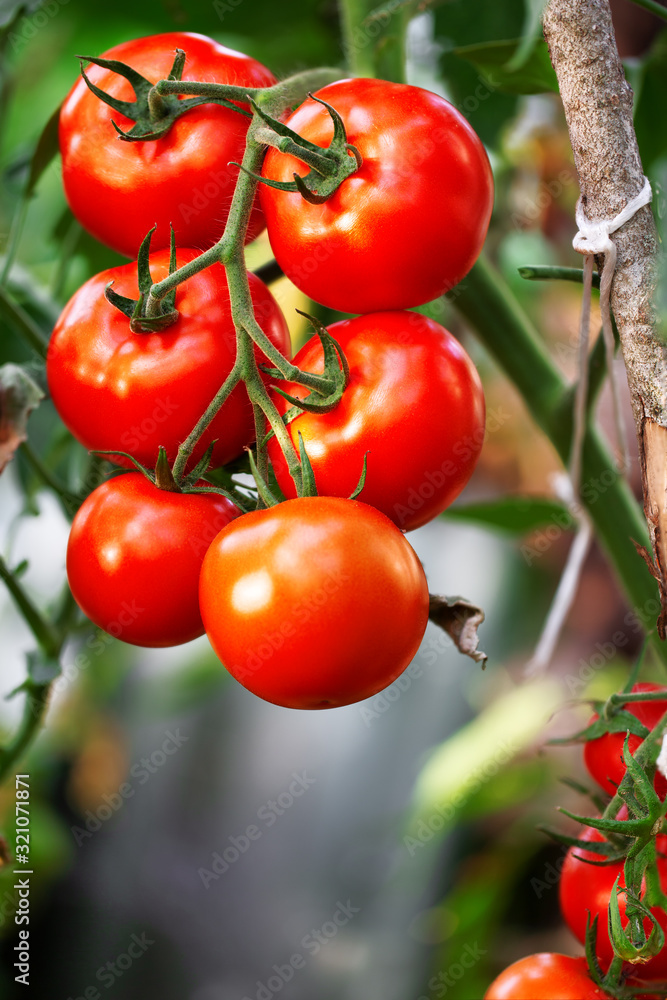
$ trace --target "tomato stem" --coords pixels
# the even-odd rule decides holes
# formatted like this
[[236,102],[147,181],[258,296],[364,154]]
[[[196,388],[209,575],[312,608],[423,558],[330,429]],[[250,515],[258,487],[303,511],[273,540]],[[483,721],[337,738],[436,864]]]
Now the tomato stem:
[[[216,245],[152,286],[146,298],[146,316],[160,316],[162,300],[182,282],[217,262],[225,266],[232,314],[237,336],[237,355],[234,367],[207,409],[180,447],[172,470],[175,482],[180,484],[195,446],[232,391],[240,382],[244,383],[254,410],[258,444],[257,466],[261,475],[266,469],[264,431],[267,420],[279,442],[298,491],[302,489],[302,477],[299,459],[284,422],[268,393],[257,364],[255,353],[255,345],[275,367],[282,378],[302,384],[325,397],[333,391],[330,377],[303,372],[282,355],[263,331],[254,314],[243,247],[246,230],[258,183],[254,175],[260,170],[265,147],[258,134],[265,126],[263,112],[278,116],[305,98],[310,90],[318,88],[339,77],[338,70],[317,70],[304,73],[268,88],[253,93],[262,111],[256,111],[248,131],[242,166],[235,188],[224,233]],[[162,81],[156,87],[160,93],[209,93],[212,85],[187,84],[187,88],[179,81]],[[242,100],[254,92],[243,91]]]

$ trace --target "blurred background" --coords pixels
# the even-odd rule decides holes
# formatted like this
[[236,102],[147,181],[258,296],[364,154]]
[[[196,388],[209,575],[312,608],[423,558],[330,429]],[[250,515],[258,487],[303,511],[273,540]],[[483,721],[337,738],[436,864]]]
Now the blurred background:
[[[487,398],[487,439],[474,478],[452,512],[410,535],[435,594],[463,595],[486,610],[480,643],[490,657],[486,670],[459,655],[442,632],[430,624],[411,674],[372,701],[320,714],[292,712],[261,702],[228,677],[204,638],[171,650],[142,650],[111,640],[77,661],[94,631],[86,622],[65,649],[44,729],[21,768],[31,775],[32,888],[30,933],[32,994],[57,1000],[111,995],[119,1000],[157,996],[168,1000],[398,1000],[478,1000],[499,968],[534,950],[581,952],[559,919],[555,884],[563,850],[536,829],[536,823],[561,824],[555,805],[586,811],[586,800],[558,778],[584,779],[580,747],[544,748],[547,740],[581,729],[591,711],[579,702],[614,691],[640,648],[642,636],[603,553],[593,547],[548,677],[523,678],[572,541],[571,523],[553,502],[559,458],[529,417],[518,395],[447,300],[427,310],[460,337],[481,371]],[[313,65],[344,65],[336,3],[330,0],[117,1],[93,8],[80,0],[18,5],[0,0],[0,251],[16,253],[7,285],[13,298],[45,330],[85,278],[122,260],[81,231],[65,204],[56,158],[25,200],[30,164],[40,132],[77,77],[77,53],[97,54],[128,38],[176,29],[205,33],[262,61],[280,77]],[[470,121],[488,148],[496,180],[496,205],[486,249],[568,379],[574,377],[580,294],[577,284],[525,282],[516,269],[525,264],[582,265],[571,246],[578,189],[565,124],[542,42],[517,72],[505,68],[540,6],[523,0],[451,0],[430,6],[409,23],[408,80],[452,99]],[[41,607],[54,605],[63,587],[68,522],[63,507],[22,452],[0,477],[0,549],[10,566],[28,560],[22,582]],[[624,0],[612,4],[619,46],[636,98],[636,124],[645,170],[655,186],[654,210],[662,226],[667,158],[667,38],[660,21]],[[45,401],[30,418],[30,443],[47,468],[76,493],[86,478],[88,458]],[[5,590],[0,586],[0,676],[3,695],[21,684],[34,641]],[[0,872],[1,996],[25,995],[14,982],[14,873],[7,864]],[[0,363],[14,360],[40,372],[4,307],[0,311]],[[272,286],[299,346],[306,334],[295,308],[314,308],[283,278]],[[21,696],[0,702],[0,728],[7,737],[20,720]],[[12,845],[14,788],[0,791],[1,829]],[[249,249],[250,267],[271,259],[265,236]],[[605,389],[597,409],[601,425],[611,431],[611,406]],[[28,213],[17,244],[17,219]],[[337,317],[318,307],[324,322]]]

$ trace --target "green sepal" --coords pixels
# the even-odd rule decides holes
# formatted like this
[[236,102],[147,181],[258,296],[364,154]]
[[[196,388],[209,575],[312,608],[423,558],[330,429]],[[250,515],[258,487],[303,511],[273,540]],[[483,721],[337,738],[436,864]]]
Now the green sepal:
[[246,449],[253,477],[257,486],[258,493],[260,498],[267,508],[276,506],[279,501],[271,491],[267,483],[259,472],[253,453],[251,449]]
[[299,194],[307,201],[314,204],[321,204],[333,195],[345,179],[358,171],[363,161],[358,149],[347,142],[347,137],[343,120],[333,106],[309,93],[312,99],[326,107],[334,123],[334,133],[329,147],[321,147],[309,141],[267,113],[254,100],[250,102],[256,114],[268,127],[257,137],[263,142],[286,154],[301,159],[311,170],[304,176],[294,173],[294,182],[280,182],[253,173],[240,164],[234,163],[259,182],[276,189]]
[[648,735],[649,731],[639,720],[635,715],[625,711],[620,711],[607,719],[601,717],[579,732],[569,737],[557,738],[548,741],[549,745],[565,745],[580,742],[587,742],[601,737],[609,733],[628,733],[644,738]]
[[[150,317],[146,315],[146,303],[154,283],[150,271],[150,245],[152,237],[157,227],[153,226],[141,243],[137,258],[137,273],[139,298],[136,300],[120,295],[113,290],[111,281],[105,286],[104,295],[108,302],[130,319],[130,332],[137,333],[158,332],[174,324],[179,318],[179,314],[175,307],[176,288],[172,289],[160,303],[160,315]],[[173,273],[177,268],[174,230],[172,226],[170,238],[170,261],[169,274]]]
[[599,862],[586,858],[580,858],[585,863],[595,866],[603,866],[622,859],[625,855],[623,851],[617,850],[607,841],[589,841],[567,835],[540,823],[536,828],[561,845],[599,855],[603,860]]
[[[318,319],[300,310],[295,311],[310,320],[322,344],[324,360],[324,370],[321,376],[322,386],[321,390],[311,389],[305,399],[299,399],[274,384],[270,387],[293,405],[282,417],[282,421],[287,427],[303,410],[314,413],[323,413],[330,412],[338,405],[349,382],[350,375],[349,366],[342,347]],[[265,365],[259,365],[261,371],[274,377],[283,377],[279,370]],[[273,430],[269,430],[260,444],[262,448],[274,436]],[[289,380],[299,384],[298,376]]]
[[618,900],[619,875],[615,880],[610,897],[608,909],[608,932],[611,945],[615,954],[624,961],[635,961],[639,954],[636,947],[628,938],[622,925]]
[[661,801],[656,792],[653,783],[653,772],[650,778],[645,771],[635,760],[629,750],[628,737],[625,738],[623,749],[623,759],[626,766],[626,776],[621,784],[624,786],[629,783],[626,779],[628,774],[632,780],[632,786],[631,790],[645,809],[652,812],[661,805]]
[[589,826],[604,833],[631,838],[643,836],[651,825],[647,818],[618,820],[614,819],[606,819],[602,817],[589,817],[574,813],[563,807],[559,807],[559,811],[570,818],[583,825]]
[[243,513],[247,513],[255,508],[254,503],[250,502],[249,498],[240,498],[239,494],[231,492],[219,486],[202,487],[193,487],[183,491],[189,495],[204,494],[215,494],[223,496],[231,502]]
[[[182,100],[176,95],[163,95],[158,93],[154,84],[131,67],[117,60],[110,60],[88,56],[78,56],[81,62],[81,74],[91,92],[114,110],[136,123],[127,133],[112,120],[112,124],[120,139],[127,141],[149,141],[159,139],[166,135],[175,121],[194,108],[209,103],[220,105],[248,117],[250,113],[225,98],[212,98],[201,96]],[[116,73],[128,80],[135,93],[135,101],[121,101],[102,90],[90,81],[83,67],[84,60]],[[185,52],[178,48],[167,80],[181,80],[185,63]]]
[[[664,933],[655,916],[636,894],[626,888],[619,889],[620,874],[615,880],[608,907],[608,930],[610,942],[615,954],[624,961],[635,963],[646,961],[658,954],[663,948],[665,940]],[[626,915],[629,919],[628,927],[634,926],[643,940],[637,943],[631,940],[622,925],[618,897],[619,891],[626,895]],[[643,925],[644,919],[651,920],[653,927],[647,940]]]
[[364,455],[363,465],[361,474],[355,490],[350,495],[348,499],[355,500],[362,491],[365,485],[367,470],[367,457],[369,452],[367,451]]
[[169,492],[179,493],[182,492],[174,477],[168,460],[166,451],[164,447],[160,445],[158,453],[153,480],[157,488]]
[[307,453],[306,448],[301,432],[298,432],[299,448],[299,454],[302,472],[302,486],[299,495],[305,497],[314,497],[318,495],[313,468]]
[[210,464],[213,451],[217,440],[216,438],[209,446],[201,459],[190,473],[184,477],[181,486],[186,487],[193,486],[207,471]]

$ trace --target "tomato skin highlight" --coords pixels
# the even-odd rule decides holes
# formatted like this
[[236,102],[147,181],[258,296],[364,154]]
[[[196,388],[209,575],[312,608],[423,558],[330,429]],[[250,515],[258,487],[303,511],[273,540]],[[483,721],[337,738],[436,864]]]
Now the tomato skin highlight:
[[[96,97],[80,77],[66,97],[60,113],[59,138],[63,164],[63,182],[68,203],[79,222],[98,240],[128,257],[135,257],[143,239],[154,224],[158,225],[152,241],[155,250],[169,245],[171,223],[174,227],[177,245],[207,249],[221,238],[239,170],[228,163],[242,160],[249,118],[227,108],[210,104],[195,108],[176,121],[166,136],[155,140],[130,142],[119,139],[110,119],[127,132],[135,123]],[[223,46],[204,35],[186,32],[172,32],[130,40],[107,50],[101,57],[124,62],[155,83],[168,76],[178,47],[187,52],[183,80],[205,80],[254,88],[271,86],[277,81],[271,72],[256,60]],[[85,71],[92,83],[119,100],[134,101],[134,93],[129,81],[112,71],[90,64]],[[253,207],[247,238],[252,240],[265,226],[259,205]]]
[[[482,448],[485,419],[484,393],[477,371],[461,344],[441,325],[416,313],[400,311],[369,314],[331,325],[330,333],[340,344],[350,365],[350,382],[338,406],[326,413],[302,413],[287,426],[298,450],[298,432],[302,434],[320,495],[347,497],[356,489],[367,453],[367,477],[358,499],[386,513],[404,532],[419,527],[437,516],[458,496],[472,474]],[[280,486],[285,496],[295,497],[295,488],[277,441],[271,438],[268,451]],[[302,370],[321,372],[324,364],[320,339],[314,336],[298,353],[294,360]],[[275,383],[298,398],[304,398],[308,391],[292,383]],[[282,414],[292,405],[275,392],[273,399]]]
[[[608,932],[607,913],[615,879],[620,874],[619,888],[625,886],[622,860],[601,866],[591,865],[580,859],[601,860],[598,854],[571,846],[567,852],[561,874],[559,889],[559,897],[562,914],[571,931],[583,945],[585,939],[587,918],[589,909],[592,917],[599,916],[597,934],[596,953],[602,967],[607,969],[614,956]],[[654,979],[667,978],[667,947],[647,962],[635,966],[636,975],[641,978]],[[662,890],[667,892],[667,858],[659,855],[657,863]],[[579,835],[582,840],[602,842],[604,838],[600,832],[587,826]],[[652,912],[667,936],[667,913],[656,907],[651,907]],[[658,835],[656,844],[659,852],[667,854],[667,835]],[[619,908],[623,925],[627,923],[625,916],[626,897],[621,893],[618,897]],[[646,917],[644,924],[646,932],[650,933],[652,922]]]
[[[346,126],[348,142],[358,148],[364,163],[324,204],[310,204],[299,194],[277,190],[261,184],[259,192],[272,248],[279,265],[295,285],[317,302],[344,312],[360,313],[413,307],[435,299],[460,281],[471,268],[483,246],[493,204],[493,178],[484,146],[463,116],[442,97],[417,87],[371,79],[347,79],[329,85],[315,94],[337,109]],[[334,126],[326,108],[309,98],[285,121],[289,127],[318,146],[328,146]],[[300,160],[269,148],[264,161],[262,176],[279,181],[292,181],[295,172],[305,176],[309,170]]]
[[589,975],[586,959],[582,957],[577,958],[554,953],[538,953],[519,960],[508,967],[497,977],[484,995],[484,1000],[611,1000],[607,994],[593,982]]
[[162,647],[182,644],[204,633],[198,602],[198,582],[201,565],[208,546],[219,530],[240,514],[239,510],[225,496],[214,494],[180,494],[160,490],[138,472],[130,472],[111,479],[97,487],[84,502],[74,518],[67,548],[67,572],[70,588],[79,606],[97,626],[128,643],[148,647]]
[[[217,263],[179,285],[175,296],[179,320],[161,332],[132,334],[128,318],[104,299],[104,288],[110,280],[118,294],[138,298],[136,264],[132,263],[103,271],[84,284],[66,305],[54,329],[47,353],[47,378],[54,405],[69,430],[87,449],[128,452],[145,466],[154,467],[161,444],[171,462],[232,369],[235,360],[236,340],[224,268]],[[216,438],[212,464],[219,465],[230,461],[255,439],[253,412],[244,386],[237,386],[200,440],[191,459],[190,467]],[[283,314],[268,289],[251,273],[248,280],[259,324],[276,347],[288,357],[290,353],[289,333]],[[151,274],[156,282],[168,274],[169,250],[161,250],[151,257]],[[177,252],[179,266],[193,259],[197,251],[185,249]],[[258,361],[267,359],[257,350]],[[130,464],[119,457],[119,464]]]
[[410,544],[387,517],[363,503],[335,498],[314,497],[289,500],[269,509],[251,512],[221,531],[205,556],[200,579],[200,604],[205,627],[214,650],[229,671],[246,688],[267,701],[290,708],[311,709],[339,707],[370,697],[394,681],[415,656],[427,624],[429,597],[424,571]]
[[[625,733],[608,733],[596,739],[587,741],[584,746],[584,761],[589,773],[607,794],[614,795],[626,772],[626,768],[623,758]],[[633,685],[632,692],[643,692],[665,691],[665,701],[634,702],[626,705],[624,709],[638,718],[651,731],[667,710],[667,689],[653,683],[643,682]],[[656,771],[654,778],[654,788],[663,801],[667,793],[667,781],[661,773]],[[629,752],[633,755],[643,741],[641,737],[630,734],[628,740]],[[596,713],[591,719],[589,724],[599,719]]]

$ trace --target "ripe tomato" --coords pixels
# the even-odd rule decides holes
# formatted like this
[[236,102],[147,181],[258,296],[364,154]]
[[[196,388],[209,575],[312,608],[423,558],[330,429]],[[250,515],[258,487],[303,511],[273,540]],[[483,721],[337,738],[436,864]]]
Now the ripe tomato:
[[[600,855],[573,847],[567,852],[561,874],[559,892],[561,909],[566,922],[579,941],[584,944],[588,911],[592,918],[599,916],[598,925],[596,952],[602,966],[607,968],[614,955],[609,937],[607,912],[615,879],[620,874],[619,887],[625,887],[622,862],[614,862],[602,866],[590,864],[580,858],[600,861]],[[646,963],[635,966],[637,976],[652,979],[667,978],[667,947]],[[658,871],[663,891],[667,891],[667,857],[658,855]],[[592,842],[604,840],[603,834],[593,828],[588,827],[580,835],[581,839]],[[655,907],[651,910],[667,935],[667,913]],[[667,852],[667,835],[660,835],[657,839],[657,847],[663,856]],[[618,897],[619,908],[622,920],[625,924],[625,897],[622,892]],[[653,925],[648,917],[643,923],[648,935]]]
[[[180,443],[189,435],[234,364],[236,341],[224,268],[217,263],[179,285],[175,296],[179,320],[161,332],[132,334],[128,318],[104,299],[103,290],[110,280],[118,293],[138,298],[136,264],[116,266],[93,277],[76,292],[57,321],[47,353],[47,377],[53,401],[64,422],[76,438],[89,449],[127,451],[148,467],[154,464],[161,444],[172,462]],[[237,456],[255,437],[253,412],[243,385],[235,389],[201,439],[194,456],[199,458],[214,439],[218,439],[213,456],[213,464],[222,464]],[[289,334],[283,315],[268,289],[251,273],[250,288],[259,323],[275,345],[287,355],[290,349]],[[169,250],[161,250],[151,257],[151,272],[156,282],[168,274]],[[179,266],[197,255],[194,250],[178,251]]]
[[508,967],[495,979],[485,994],[484,1000],[605,1000],[609,1000],[609,996],[593,982],[589,975],[586,959],[582,957],[576,958],[554,953],[538,953],[519,960]]
[[248,689],[269,702],[290,708],[315,709],[346,705],[370,697],[394,681],[415,656],[427,624],[429,599],[425,575],[416,554],[399,530],[380,512],[362,503],[337,498],[315,497],[289,500],[274,507],[247,514],[220,532],[204,558],[200,582],[200,605],[206,630],[214,649],[230,673]]
[[[590,774],[605,792],[614,795],[626,771],[626,767],[623,761],[624,733],[610,733],[584,743],[584,761]],[[652,683],[638,683],[631,688],[633,692],[665,691],[665,701],[636,702],[626,705],[626,711],[637,717],[649,730],[653,729],[667,710],[667,689]],[[658,795],[663,799],[667,793],[667,780],[657,771],[654,778],[654,786]],[[643,741],[641,737],[630,734],[628,741],[629,752],[633,755]],[[599,718],[596,713],[591,719],[591,723]]]
[[[214,244],[222,235],[239,169],[228,164],[242,159],[249,119],[227,108],[211,104],[196,107],[177,120],[165,136],[156,140],[130,142],[119,139],[111,120],[127,133],[135,123],[97,98],[80,77],[67,96],[61,110],[59,132],[65,194],[75,216],[88,231],[105,244],[130,257],[135,257],[140,243],[154,224],[158,227],[152,242],[155,249],[168,245],[172,223],[178,245],[206,248]],[[183,79],[209,81],[252,88],[270,86],[277,81],[270,71],[255,60],[202,35],[186,32],[171,32],[127,41],[103,53],[103,58],[123,61],[152,82],[168,77],[178,47],[187,53]],[[123,76],[91,64],[85,71],[91,82],[120,101],[134,101],[134,91]],[[247,237],[253,239],[265,226],[259,207],[253,209]]]
[[[344,120],[349,142],[359,149],[364,164],[326,202],[314,206],[299,195],[260,185],[260,198],[272,247],[278,263],[294,284],[316,301],[345,312],[358,313],[417,306],[440,296],[464,278],[479,254],[487,231],[493,203],[493,179],[483,144],[461,114],[442,97],[420,88],[373,79],[341,80],[318,91],[316,96],[332,105]],[[327,147],[333,135],[332,119],[325,107],[310,98],[285,121],[289,127],[315,144]],[[299,160],[270,148],[264,161],[263,176],[278,181],[292,181],[295,172],[305,176],[309,169]]]
[[194,639],[204,631],[198,604],[198,581],[201,565],[208,546],[219,530],[240,514],[232,502],[218,494],[181,494],[160,490],[138,472],[131,472],[108,480],[90,493],[73,519],[67,550],[67,574],[73,596],[86,615],[99,627],[128,643],[153,647],[172,646]]
[[[434,518],[454,500],[470,478],[483,444],[485,413],[484,395],[477,371],[459,342],[439,324],[414,312],[377,312],[331,325],[330,332],[343,348],[350,367],[350,381],[341,402],[327,414],[302,413],[287,426],[297,447],[300,431],[314,470],[319,494],[346,497],[354,491],[363,467],[364,455],[368,451],[366,483],[359,499],[387,514],[402,530],[411,530]],[[295,496],[294,485],[275,437],[269,442],[269,452],[280,486],[286,496]],[[319,338],[312,338],[297,355],[294,362],[307,371],[323,371],[323,354]],[[301,399],[308,391],[290,383],[286,390]],[[275,393],[275,403],[283,413],[292,405]]]

